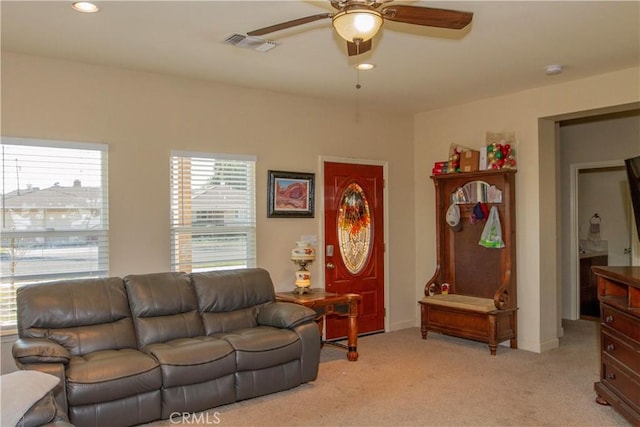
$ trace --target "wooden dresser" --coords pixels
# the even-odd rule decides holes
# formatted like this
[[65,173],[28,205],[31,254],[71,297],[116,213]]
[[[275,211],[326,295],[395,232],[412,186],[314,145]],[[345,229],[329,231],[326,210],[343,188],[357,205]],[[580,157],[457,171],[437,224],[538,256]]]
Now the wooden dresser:
[[600,379],[594,386],[598,396],[596,401],[601,404],[611,405],[634,426],[640,426],[640,267],[592,267],[592,271],[596,275],[598,283],[598,296],[600,303],[601,334],[600,345],[601,360]]

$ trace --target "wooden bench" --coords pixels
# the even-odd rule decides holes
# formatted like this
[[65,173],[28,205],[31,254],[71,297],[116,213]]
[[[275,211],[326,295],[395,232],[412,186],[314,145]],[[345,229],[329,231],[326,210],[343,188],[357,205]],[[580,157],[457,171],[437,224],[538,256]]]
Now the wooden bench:
[[498,344],[509,339],[511,348],[517,348],[517,323],[516,308],[498,309],[492,299],[452,294],[445,295],[437,294],[432,296],[425,297],[420,301],[421,307],[421,329],[422,337],[426,339],[428,330],[488,343],[492,355],[496,354]]

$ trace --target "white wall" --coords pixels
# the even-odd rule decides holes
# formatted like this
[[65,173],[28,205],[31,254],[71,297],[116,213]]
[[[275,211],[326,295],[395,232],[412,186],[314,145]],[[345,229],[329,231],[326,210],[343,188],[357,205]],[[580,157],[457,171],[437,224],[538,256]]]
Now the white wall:
[[446,159],[450,142],[477,148],[484,144],[486,131],[515,131],[518,139],[518,172],[516,176],[517,194],[516,212],[517,217],[518,299],[519,307],[518,318],[519,348],[539,352],[558,346],[560,309],[558,303],[559,297],[557,243],[556,144],[554,124],[558,117],[578,112],[634,103],[640,100],[639,68],[633,68],[579,80],[535,89],[447,108],[421,113],[415,116],[416,230],[416,297],[421,297],[424,285],[435,269],[435,221],[432,206],[434,195],[433,186],[429,177],[433,162]]
[[[314,219],[266,218],[268,169],[319,173],[321,156],[372,160],[388,164],[388,264],[389,290],[387,311],[389,330],[415,325],[415,269],[412,251],[414,247],[413,128],[412,117],[387,111],[355,110],[355,103],[342,104],[148,73],[55,60],[2,52],[2,135],[7,136],[107,143],[109,148],[110,244],[110,273],[114,275],[169,271],[169,154],[172,149],[257,155],[258,265],[269,270],[278,291],[291,290],[296,267],[289,259],[290,249],[303,234],[319,234],[322,212],[317,211]],[[318,262],[311,265],[313,277],[321,277]],[[317,198],[322,183],[317,182]]]

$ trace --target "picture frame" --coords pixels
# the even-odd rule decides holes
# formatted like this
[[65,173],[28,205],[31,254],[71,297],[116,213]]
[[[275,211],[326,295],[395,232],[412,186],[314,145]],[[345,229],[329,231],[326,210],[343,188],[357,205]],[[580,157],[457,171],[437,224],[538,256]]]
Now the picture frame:
[[267,214],[268,218],[314,218],[315,173],[293,172],[270,170],[268,172],[268,207]]

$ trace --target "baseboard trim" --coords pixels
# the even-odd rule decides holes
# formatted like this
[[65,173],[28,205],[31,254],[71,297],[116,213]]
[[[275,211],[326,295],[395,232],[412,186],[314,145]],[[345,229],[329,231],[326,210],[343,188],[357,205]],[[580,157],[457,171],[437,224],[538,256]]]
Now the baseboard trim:
[[393,331],[410,328],[417,327],[420,325],[416,325],[414,321],[406,320],[408,321],[399,322],[391,324],[389,324],[389,327],[388,332]]

